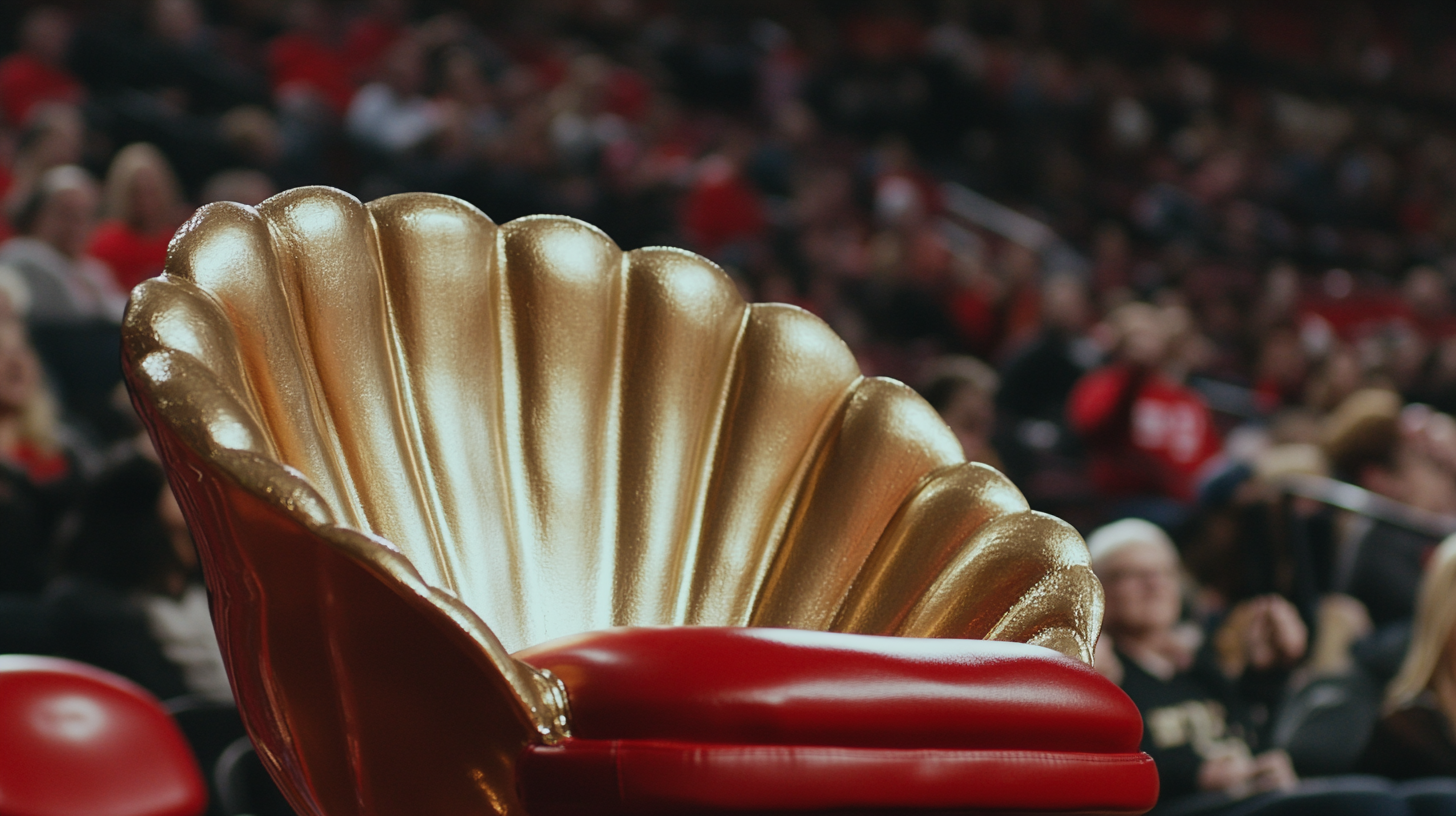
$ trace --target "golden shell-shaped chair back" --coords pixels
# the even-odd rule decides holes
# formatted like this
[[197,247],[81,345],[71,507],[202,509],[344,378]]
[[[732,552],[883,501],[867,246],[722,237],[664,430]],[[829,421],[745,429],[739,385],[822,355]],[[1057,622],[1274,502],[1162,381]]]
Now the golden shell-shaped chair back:
[[[666,247],[623,252],[595,227],[566,217],[528,217],[498,227],[466,202],[429,193],[393,196],[365,205],[337,190],[304,187],[251,208],[227,203],[204,206],[173,240],[165,275],[135,289],[124,327],[124,358],[135,401],[159,446],[202,552],[226,659],[259,749],[298,807],[320,813],[388,812],[395,797],[418,813],[422,795],[449,812],[453,795],[510,813],[509,755],[527,740],[549,740],[569,729],[559,687],[508,653],[559,636],[620,625],[752,625],[924,637],[988,638],[1038,643],[1088,662],[1101,620],[1101,593],[1080,537],[1062,521],[1029,510],[1021,494],[995,470],[966,462],[953,434],[920,397],[896,381],[862,377],[849,350],[819,319],[793,306],[745,303],[725,274],[699,256]],[[384,744],[413,728],[430,729],[430,741],[484,744],[463,760],[417,762]],[[458,792],[436,778],[405,794],[368,777],[381,768],[458,780]],[[388,723],[361,702],[373,693],[410,698]]]

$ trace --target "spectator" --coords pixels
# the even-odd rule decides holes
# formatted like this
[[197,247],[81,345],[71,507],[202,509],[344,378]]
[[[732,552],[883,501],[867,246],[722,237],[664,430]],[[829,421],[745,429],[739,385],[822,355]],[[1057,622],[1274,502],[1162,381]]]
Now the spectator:
[[54,413],[40,380],[39,365],[25,338],[23,322],[11,307],[9,297],[0,290],[0,653],[43,653],[52,648],[48,618],[37,594],[43,587],[51,553],[49,546],[57,519],[68,503],[75,483],[74,473],[53,439]]
[[48,102],[79,103],[85,95],[82,86],[66,69],[64,64],[72,33],[70,21],[64,12],[52,6],[40,6],[29,12],[22,21],[20,29],[20,50],[0,61],[0,111],[11,126],[26,125],[31,114],[40,104]]
[[998,423],[997,447],[1005,460],[1007,472],[1033,502],[1054,503],[1062,516],[1068,513],[1067,503],[1085,495],[1088,489],[1079,461],[1080,448],[1067,422],[1066,401],[1078,381],[1101,362],[1102,350],[1087,333],[1093,315],[1086,284],[1074,275],[1062,274],[1050,276],[1043,284],[1039,331],[1023,345],[1014,350],[1002,368],[1002,386],[997,395]]
[[998,407],[1019,420],[1046,420],[1061,424],[1068,397],[1079,379],[1099,362],[1101,351],[1086,334],[1093,315],[1085,283],[1070,274],[1049,276],[1041,287],[1040,331],[1003,365],[1005,384],[997,399]]
[[201,197],[201,203],[205,204],[221,201],[230,201],[255,206],[278,192],[273,182],[267,175],[255,170],[238,169],[221,172],[210,178],[204,186]]
[[227,57],[215,29],[207,24],[203,11],[195,0],[150,0],[146,36],[139,44],[139,60],[144,66],[138,83],[148,90],[159,89],[162,96],[183,110],[194,113],[219,113],[240,105],[265,103],[268,95],[265,85],[256,71]]
[[701,252],[711,255],[732,242],[756,239],[761,236],[765,220],[759,195],[741,175],[734,159],[726,154],[714,154],[704,159],[697,170],[696,179],[682,203],[682,219],[684,232]]
[[268,60],[271,84],[276,100],[308,98],[320,101],[337,116],[348,110],[354,92],[348,60],[333,41],[331,11],[321,0],[300,0],[287,5],[285,13],[287,28],[268,44]]
[[1380,720],[1360,762],[1363,771],[1397,779],[1411,779],[1436,776],[1456,777],[1456,737],[1451,724],[1456,721],[1456,654],[1450,645],[1456,629],[1456,537],[1449,538],[1437,549],[1421,584],[1410,648],[1386,695],[1385,716]]
[[441,129],[443,122],[440,108],[422,94],[424,75],[423,53],[418,42],[411,38],[404,38],[395,43],[389,50],[384,67],[383,78],[360,89],[349,106],[346,121],[349,134],[362,144],[384,156],[397,156],[420,148]]
[[[1351,395],[1329,416],[1324,444],[1335,476],[1402,503],[1433,512],[1456,512],[1456,483],[1427,454],[1402,437],[1400,426],[1401,399],[1395,392],[1370,388]],[[1423,570],[1437,543],[1435,539],[1392,524],[1356,516],[1336,545],[1333,588],[1351,595],[1366,605],[1377,628],[1410,620]]]
[[969,461],[981,462],[1000,468],[1000,459],[991,444],[995,421],[994,401],[997,393],[999,377],[989,366],[972,357],[957,356],[941,358],[931,362],[924,377],[921,393],[954,431]]
[[167,247],[173,234],[187,215],[176,180],[164,156],[152,145],[138,142],[119,151],[113,160],[105,182],[105,220],[100,224],[90,242],[88,254],[106,263],[118,288],[126,292],[143,280],[160,274],[165,263]]
[[219,136],[240,163],[262,171],[275,171],[281,166],[286,156],[288,145],[279,122],[267,109],[257,106],[239,106],[228,111],[218,119]]
[[46,591],[56,646],[59,654],[106,668],[135,681],[162,699],[194,693],[223,703],[232,699],[212,625],[205,591],[198,578],[196,552],[159,465],[136,455],[111,467],[94,481],[78,505],[74,527],[62,541],[59,556],[60,575]]
[[27,320],[33,323],[64,323],[96,318],[119,322],[126,299],[103,264],[86,254],[95,225],[99,195],[96,185],[84,170],[75,166],[59,166],[46,171],[16,214],[15,221],[19,235],[0,245],[0,263],[18,272],[28,292]]
[[1137,519],[1126,519],[1096,530],[1088,539],[1092,565],[1107,590],[1103,635],[1098,645],[1096,669],[1119,683],[1140,710],[1146,723],[1142,748],[1157,761],[1160,780],[1159,812],[1194,814],[1328,813],[1337,805],[1342,813],[1403,813],[1406,805],[1384,785],[1356,778],[1300,782],[1286,752],[1261,748],[1261,734],[1252,718],[1250,701],[1241,694],[1239,681],[1249,672],[1288,668],[1304,656],[1307,632],[1292,606],[1277,596],[1257,598],[1236,607],[1208,643],[1196,626],[1181,623],[1179,558],[1173,544],[1156,525]]
[[488,145],[501,136],[503,121],[495,103],[495,93],[483,72],[480,58],[469,47],[458,45],[447,48],[441,55],[440,88],[436,98],[442,116],[441,153],[458,156],[472,156],[481,154]]
[[76,106],[58,103],[47,103],[36,108],[18,137],[13,164],[10,168],[10,183],[3,196],[5,217],[13,222],[14,216],[34,190],[40,176],[53,167],[78,164],[82,158],[85,124]]
[[381,63],[381,59],[397,42],[410,35],[407,26],[410,3],[406,0],[370,0],[366,12],[349,23],[344,39],[343,53],[356,78],[363,80],[374,79],[370,74]]
[[[76,488],[75,470],[58,440],[56,407],[42,380],[40,364],[27,339],[25,325],[4,294],[0,292],[0,593],[38,594],[44,586],[50,559],[50,543],[61,514],[66,508]],[[0,622],[0,633],[7,627]]]
[[1068,397],[1068,419],[1089,449],[1089,473],[1092,483],[1104,497],[1118,501],[1133,514],[1144,513],[1155,520],[1171,524],[1179,522],[1194,497],[1197,485],[1222,447],[1210,413],[1201,396],[1181,383],[1179,345],[1183,340],[1182,314],[1175,308],[1133,303],[1118,308],[1107,320],[1114,337],[1113,362],[1081,379]]
[[117,287],[105,264],[85,254],[94,226],[99,193],[89,174],[76,166],[59,166],[45,172],[15,218],[20,234],[0,245],[0,268],[7,270],[6,277],[18,283],[26,306],[25,315],[32,340],[69,421],[97,445],[131,432],[133,421],[117,410],[116,396],[121,377],[115,361],[119,352],[119,324],[125,304],[125,294]]

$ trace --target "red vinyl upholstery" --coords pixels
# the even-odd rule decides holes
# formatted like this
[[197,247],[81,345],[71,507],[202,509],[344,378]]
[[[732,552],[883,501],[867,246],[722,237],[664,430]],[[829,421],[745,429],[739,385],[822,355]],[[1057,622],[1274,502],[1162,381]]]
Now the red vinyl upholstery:
[[85,664],[55,658],[0,655],[0,816],[198,816],[207,806],[206,786],[186,740],[169,715],[149,693],[123,678]]
[[1137,709],[1121,690],[1082,664],[1039,646],[984,641],[898,638],[759,628],[676,627],[619,629],[567,638],[527,650],[516,657],[556,674],[567,687],[574,737],[556,746],[529,748],[518,772],[522,796],[532,816],[841,810],[1079,812],[1141,813],[1155,804],[1158,786],[1154,763],[1138,750],[1142,725]]

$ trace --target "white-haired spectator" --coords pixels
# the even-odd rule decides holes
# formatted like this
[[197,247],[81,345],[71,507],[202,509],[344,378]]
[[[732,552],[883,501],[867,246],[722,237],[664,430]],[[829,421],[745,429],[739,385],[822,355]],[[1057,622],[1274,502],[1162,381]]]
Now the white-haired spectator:
[[1157,760],[1163,805],[1179,798],[1186,805],[1205,800],[1213,810],[1253,794],[1294,790],[1298,782],[1288,755],[1280,750],[1262,750],[1249,702],[1241,697],[1234,681],[1248,668],[1265,669],[1291,665],[1305,654],[1306,629],[1292,605],[1275,595],[1257,598],[1237,606],[1209,645],[1199,630],[1182,622],[1181,566],[1177,549],[1162,528],[1141,519],[1123,519],[1096,530],[1087,538],[1093,568],[1104,586],[1106,601],[1102,641],[1098,644],[1097,669],[1117,682],[1139,707],[1145,722],[1143,749]]

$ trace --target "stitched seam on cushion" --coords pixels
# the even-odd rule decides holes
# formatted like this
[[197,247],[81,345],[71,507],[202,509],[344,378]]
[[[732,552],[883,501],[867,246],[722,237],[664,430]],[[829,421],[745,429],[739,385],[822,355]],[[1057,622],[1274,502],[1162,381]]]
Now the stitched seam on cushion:
[[[623,795],[621,764],[623,747],[667,751],[731,749],[815,749],[852,755],[896,755],[927,752],[973,755],[977,757],[1005,759],[1039,757],[1097,764],[1120,763],[1147,757],[1143,751],[1113,752],[1091,752],[1024,749],[926,748],[897,748],[877,746],[856,746],[792,743],[713,743],[688,741],[640,739],[609,740],[619,787],[619,795]],[[577,739],[578,743],[591,743],[591,739]]]

